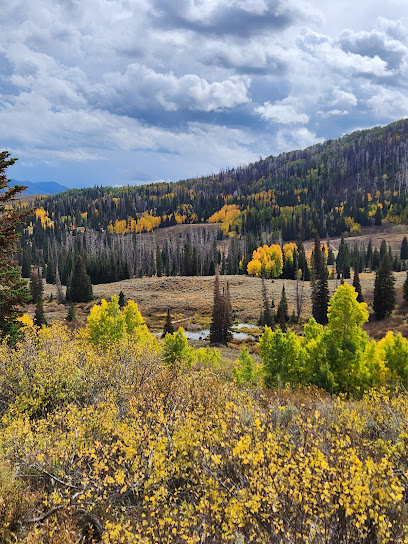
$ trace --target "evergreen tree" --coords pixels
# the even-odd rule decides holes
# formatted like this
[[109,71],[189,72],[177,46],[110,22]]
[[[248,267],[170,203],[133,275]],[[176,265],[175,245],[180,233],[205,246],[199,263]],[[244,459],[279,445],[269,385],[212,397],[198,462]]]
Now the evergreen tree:
[[335,262],[335,257],[332,249],[330,245],[329,245],[327,261],[327,265],[333,265]]
[[373,254],[372,240],[370,238],[367,248],[367,250],[365,258],[365,263],[366,267],[370,269],[372,268]]
[[124,308],[126,304],[126,298],[123,291],[121,290],[119,294],[118,302],[120,307],[120,308]]
[[16,159],[8,159],[9,154],[6,150],[0,153],[0,337],[8,336],[11,344],[17,339],[19,329],[21,325],[18,320],[21,315],[20,306],[28,302],[30,295],[26,281],[21,278],[21,270],[14,257],[17,251],[18,234],[16,229],[22,223],[22,219],[27,215],[27,211],[21,212],[9,206],[15,195],[24,190],[25,186],[8,187],[9,180],[6,175],[6,169],[16,161]]
[[53,262],[50,259],[47,265],[46,278],[46,282],[49,284],[54,284],[56,280],[56,274]]
[[24,249],[23,251],[22,258],[22,277],[24,278],[28,278],[30,277],[31,269],[31,249],[30,245],[27,244]]
[[260,316],[259,323],[260,326],[270,326],[273,330],[274,324],[274,320],[273,313],[271,310],[270,305],[268,299],[266,286],[265,279],[263,278],[261,279],[262,285],[262,289],[263,309]]
[[355,289],[357,293],[357,299],[356,299],[358,303],[364,302],[364,297],[363,297],[361,285],[359,277],[359,272],[358,265],[359,264],[355,263],[354,270],[353,284],[352,284]]
[[342,236],[336,261],[336,265],[337,277],[338,278],[342,277],[346,279],[350,278],[350,254],[348,246],[344,239],[344,236]]
[[316,321],[321,324],[327,324],[328,320],[327,315],[329,298],[328,285],[328,273],[323,251],[321,247],[319,235],[317,233],[316,235],[312,258],[312,314]]
[[385,252],[384,256],[381,261],[376,275],[374,289],[374,293],[373,308],[376,320],[380,320],[391,314],[396,304],[396,297],[394,285],[395,281],[392,272],[391,264],[389,260],[388,252]]
[[408,240],[406,236],[404,236],[404,237],[401,244],[400,257],[401,260],[407,260],[408,258]]
[[91,301],[93,297],[92,286],[90,279],[86,271],[81,255],[78,255],[69,283],[69,290],[67,287],[67,300],[74,302],[87,302]]
[[283,285],[282,289],[281,298],[278,306],[276,315],[276,319],[279,325],[283,332],[285,332],[287,328],[286,323],[289,321],[288,308],[287,300],[285,291],[285,287]]
[[377,206],[376,213],[375,212],[374,222],[376,226],[381,226],[382,224],[382,214],[381,210],[379,206]]
[[166,335],[167,334],[173,334],[174,332],[174,328],[171,317],[170,308],[168,308],[167,313],[165,324],[164,324],[162,337],[163,339]]
[[406,278],[403,285],[403,298],[406,303],[408,303],[408,272],[407,270]]
[[30,281],[29,285],[31,296],[31,301],[36,305],[43,296],[43,285],[42,276],[40,271],[38,268],[32,270],[30,277]]
[[56,281],[55,281],[57,293],[57,299],[60,304],[64,301],[64,298],[62,290],[62,286],[59,273],[58,265],[57,264],[56,271]]
[[164,267],[163,264],[162,253],[159,246],[157,244],[156,251],[156,271],[157,277],[161,277],[163,274]]
[[223,307],[223,343],[226,344],[233,339],[232,327],[232,310],[230,296],[229,286],[228,281],[226,287],[223,291],[223,301],[222,299]]
[[214,343],[214,344],[223,342],[223,305],[222,296],[220,291],[220,287],[219,268],[217,264],[215,274],[214,285],[213,304],[212,317],[210,327],[210,343]]
[[379,252],[377,248],[376,247],[373,253],[372,261],[371,265],[371,269],[375,271],[378,269],[380,262],[380,256]]
[[231,316],[232,314],[230,298],[229,287],[228,283],[222,294],[220,290],[219,267],[217,265],[214,286],[214,293],[212,317],[210,328],[210,343],[222,343],[227,344],[232,339],[231,322]]
[[380,261],[382,260],[384,256],[387,251],[387,245],[385,240],[383,239],[381,242],[380,249],[379,253]]
[[35,312],[34,317],[34,324],[39,327],[43,325],[47,325],[47,322],[45,316],[43,304],[43,300],[42,295],[38,300],[36,304]]
[[66,317],[66,321],[71,322],[76,320],[76,315],[75,308],[73,303],[72,302],[69,306],[68,312]]

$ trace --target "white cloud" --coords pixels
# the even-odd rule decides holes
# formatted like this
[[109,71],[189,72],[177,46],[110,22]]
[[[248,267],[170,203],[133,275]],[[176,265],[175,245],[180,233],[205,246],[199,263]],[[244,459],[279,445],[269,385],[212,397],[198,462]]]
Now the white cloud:
[[255,113],[259,114],[263,119],[281,124],[301,124],[308,123],[309,119],[308,115],[304,113],[300,113],[296,110],[294,105],[290,103],[290,100],[286,99],[275,103],[266,102],[261,106],[254,109]]
[[407,117],[408,113],[408,95],[397,90],[388,89],[375,85],[370,85],[365,88],[372,95],[366,101],[366,103],[378,119],[391,119],[395,120]]
[[350,0],[327,4],[327,0],[149,0],[13,0],[4,5],[0,38],[0,146],[17,148],[34,165],[36,155],[55,164],[92,164],[96,171],[99,157],[109,156],[99,171],[114,171],[115,155],[123,152],[129,162],[126,169],[133,171],[132,160],[137,161],[139,170],[151,174],[151,178],[168,179],[170,170],[187,177],[197,163],[199,171],[241,163],[260,156],[305,146],[325,137],[333,137],[355,127],[356,123],[367,126],[388,122],[407,115],[408,61],[408,3],[404,0],[370,0],[369,4]]
[[184,108],[209,112],[219,110],[223,108],[230,108],[250,101],[247,93],[251,78],[244,76],[233,76],[227,80],[210,82],[194,74],[187,74],[178,79],[172,71],[165,74],[156,72],[150,68],[139,64],[132,64],[128,66],[125,74],[113,73],[105,74],[104,79],[105,85],[99,86],[105,93],[108,86],[108,94],[115,94],[122,99],[125,97],[128,104],[135,104],[147,106],[151,106],[154,101],[166,110],[173,111]]
[[290,130],[286,129],[280,130],[277,134],[276,138],[277,146],[280,151],[285,151],[289,149],[302,149],[320,142],[324,140],[318,137],[315,133],[310,131],[305,127],[301,127],[299,128]]
[[345,91],[341,89],[335,88],[333,91],[333,99],[331,105],[339,106],[340,105],[344,107],[349,106],[355,106],[358,104],[358,100],[356,96],[351,92]]

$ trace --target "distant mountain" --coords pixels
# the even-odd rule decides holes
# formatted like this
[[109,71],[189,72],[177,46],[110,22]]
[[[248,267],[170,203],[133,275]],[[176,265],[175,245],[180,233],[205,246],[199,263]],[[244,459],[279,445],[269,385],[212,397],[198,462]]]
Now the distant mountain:
[[24,194],[31,195],[52,195],[63,192],[67,191],[69,187],[67,187],[55,182],[32,182],[27,180],[23,181],[12,179],[11,180],[10,186],[20,185],[27,186],[27,188],[24,192]]

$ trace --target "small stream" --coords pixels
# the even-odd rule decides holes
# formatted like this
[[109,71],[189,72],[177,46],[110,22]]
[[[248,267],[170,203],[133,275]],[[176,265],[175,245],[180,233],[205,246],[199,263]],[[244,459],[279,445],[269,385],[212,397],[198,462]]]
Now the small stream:
[[[255,339],[255,336],[252,335],[245,332],[239,332],[239,329],[244,328],[254,328],[255,326],[254,324],[240,323],[241,324],[233,325],[232,330],[233,338],[238,340]],[[185,334],[186,338],[190,340],[208,340],[210,332],[208,328],[196,331],[191,331],[185,330],[184,334]]]

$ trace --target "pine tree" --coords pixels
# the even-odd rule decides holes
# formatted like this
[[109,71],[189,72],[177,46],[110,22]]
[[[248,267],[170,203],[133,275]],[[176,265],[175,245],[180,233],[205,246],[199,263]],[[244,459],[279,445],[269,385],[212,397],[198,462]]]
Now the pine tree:
[[47,267],[46,275],[45,276],[47,284],[54,284],[56,280],[56,274],[54,266],[52,260],[49,260]]
[[91,281],[86,271],[81,255],[78,255],[69,283],[69,290],[67,287],[67,300],[74,302],[87,302],[91,301],[93,297]]
[[267,294],[266,283],[264,278],[261,279],[262,285],[262,289],[263,309],[260,316],[259,323],[260,326],[268,326],[274,329],[274,320],[273,313],[271,310]]
[[335,257],[331,246],[329,245],[327,260],[327,265],[331,265],[335,264]]
[[55,281],[57,293],[57,299],[60,304],[64,301],[63,291],[62,290],[62,286],[60,278],[58,265],[57,264],[56,271],[56,279]]
[[36,304],[35,312],[34,317],[34,324],[39,327],[43,325],[47,325],[47,322],[45,316],[43,304],[43,300],[42,295],[38,300]]
[[210,328],[210,343],[214,343],[214,344],[223,342],[223,303],[222,296],[220,290],[220,285],[219,268],[217,264],[215,273],[214,288],[213,303],[212,318]]
[[367,268],[371,269],[372,268],[373,254],[372,241],[370,238],[367,248],[367,250],[365,258],[365,264]]
[[401,260],[407,260],[408,258],[408,240],[406,236],[404,236],[404,237],[401,244],[400,257]]
[[124,308],[126,304],[126,298],[123,291],[121,290],[119,294],[118,303],[120,307],[120,308]]
[[376,226],[381,226],[382,224],[382,214],[381,210],[379,206],[377,206],[376,212],[374,217],[374,221]]
[[328,285],[328,273],[323,251],[321,247],[319,235],[317,233],[316,235],[312,258],[312,314],[318,323],[323,324],[327,324],[328,320],[327,316],[329,296]]
[[157,277],[161,277],[163,274],[164,266],[163,268],[163,263],[162,254],[159,246],[157,244],[156,251],[156,273]]
[[22,256],[22,277],[24,278],[28,278],[30,277],[31,269],[31,247],[27,244],[24,248]]
[[376,320],[380,320],[391,314],[396,304],[396,297],[394,285],[395,281],[392,272],[391,264],[389,260],[388,252],[385,253],[380,263],[379,268],[376,274],[374,289],[374,293],[373,308]]
[[230,296],[229,286],[228,281],[226,287],[223,291],[223,342],[225,345],[232,340],[233,336],[232,329],[232,310]]
[[30,276],[30,281],[29,286],[31,295],[31,299],[34,304],[37,304],[42,297],[44,288],[43,289],[43,284],[41,272],[38,268],[32,270]]
[[357,293],[357,299],[356,299],[358,303],[364,302],[364,298],[362,293],[361,282],[360,284],[358,265],[359,264],[355,263],[354,270],[353,284],[352,284],[355,289]]
[[25,186],[8,187],[9,180],[6,175],[6,169],[14,163],[17,159],[8,159],[9,154],[6,150],[0,153],[0,192],[0,206],[0,337],[9,337],[9,343],[14,343],[18,336],[18,331],[21,325],[18,320],[22,313],[19,307],[29,301],[30,295],[26,281],[21,278],[21,270],[14,258],[17,251],[17,244],[19,236],[16,230],[28,212],[16,210],[9,206],[15,195],[24,190]]
[[75,320],[76,320],[76,315],[75,308],[73,303],[72,302],[69,306],[68,312],[66,317],[66,321],[71,322]]
[[336,265],[337,277],[338,278],[342,277],[346,279],[350,278],[350,252],[347,244],[344,239],[344,235],[343,235],[340,242],[338,254],[336,261]]
[[285,291],[285,287],[283,285],[282,289],[281,298],[278,306],[276,315],[276,319],[282,331],[285,332],[287,329],[286,323],[289,321],[288,307],[286,295]]
[[406,277],[406,278],[403,285],[403,298],[406,303],[408,303],[408,272],[407,270]]
[[162,337],[163,339],[166,335],[167,334],[173,334],[174,332],[174,328],[171,317],[170,308],[168,308],[167,313],[165,324],[164,324]]
[[380,247],[379,258],[380,256],[380,261],[382,260],[384,256],[387,251],[387,245],[385,240],[383,239],[381,242]]
[[222,343],[227,344],[232,339],[231,322],[231,318],[232,312],[231,307],[229,287],[228,282],[221,295],[220,289],[219,266],[217,266],[216,271],[214,285],[214,293],[212,317],[210,328],[210,343]]

